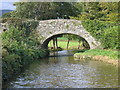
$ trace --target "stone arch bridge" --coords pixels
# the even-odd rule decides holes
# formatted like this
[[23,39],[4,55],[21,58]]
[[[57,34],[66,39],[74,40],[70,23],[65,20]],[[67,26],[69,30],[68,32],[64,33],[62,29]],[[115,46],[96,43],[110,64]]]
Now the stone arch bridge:
[[44,20],[39,22],[39,26],[37,28],[38,33],[41,37],[42,35],[42,38],[41,43],[43,48],[47,48],[48,46],[49,41],[54,37],[59,35],[66,34],[74,34],[79,36],[83,38],[88,42],[90,49],[100,48],[101,43],[96,40],[95,38],[90,35],[90,33],[85,30],[81,23],[82,22],[78,20],[66,19],[54,19],[52,20]]

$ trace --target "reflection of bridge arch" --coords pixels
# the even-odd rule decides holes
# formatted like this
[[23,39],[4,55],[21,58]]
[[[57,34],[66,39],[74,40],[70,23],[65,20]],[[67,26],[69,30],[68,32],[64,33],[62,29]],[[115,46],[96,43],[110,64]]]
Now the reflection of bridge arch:
[[39,33],[42,37],[42,40],[41,41],[42,47],[47,48],[47,46],[50,40],[56,36],[58,35],[67,34],[72,34],[77,35],[85,39],[88,43],[90,47],[90,49],[92,49],[99,48],[100,46],[100,42],[96,41],[96,39],[92,37],[89,33],[90,32],[87,32],[81,24],[81,21],[77,20],[63,19],[55,19],[57,20],[53,19],[55,20],[47,20],[41,21],[39,22],[39,26],[37,27],[38,35]]

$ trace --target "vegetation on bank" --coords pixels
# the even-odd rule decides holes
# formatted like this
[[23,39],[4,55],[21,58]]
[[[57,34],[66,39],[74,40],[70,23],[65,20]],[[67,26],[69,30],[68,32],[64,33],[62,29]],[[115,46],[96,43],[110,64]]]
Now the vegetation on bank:
[[87,31],[91,33],[90,34],[94,37],[99,41],[101,42],[103,48],[106,49],[111,49],[109,48],[114,49],[119,49],[120,48],[118,40],[118,30],[119,32],[118,26],[119,26],[118,22],[109,21],[105,21],[93,20],[84,20],[82,23],[82,24]]
[[23,67],[29,64],[35,60],[43,57],[47,54],[48,51],[44,49],[43,49],[39,46],[41,45],[40,43],[40,39],[35,30],[36,26],[37,28],[38,22],[36,21],[21,21],[14,23],[14,21],[11,21],[11,23],[9,23],[9,30],[6,31],[2,33],[2,73],[3,81],[7,80],[12,77],[12,75],[16,74],[21,71]]
[[94,49],[90,50],[86,50],[85,52],[81,53],[77,53],[74,55],[84,55],[97,56],[106,56],[110,58],[111,59],[118,60],[118,51],[108,50]]

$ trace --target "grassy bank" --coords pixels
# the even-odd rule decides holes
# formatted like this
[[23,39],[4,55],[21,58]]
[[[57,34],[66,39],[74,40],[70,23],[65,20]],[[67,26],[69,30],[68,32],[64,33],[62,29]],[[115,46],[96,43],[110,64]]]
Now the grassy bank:
[[104,50],[96,49],[92,49],[94,50],[88,50],[83,53],[76,53],[76,55],[85,55],[98,56],[98,55],[101,56],[107,56],[111,59],[113,59],[117,60],[118,58],[118,51]]
[[97,60],[103,61],[113,64],[117,65],[118,63],[118,51],[108,50],[92,49],[94,50],[88,50],[82,53],[78,53],[74,54],[74,57],[78,59],[85,58],[91,58]]

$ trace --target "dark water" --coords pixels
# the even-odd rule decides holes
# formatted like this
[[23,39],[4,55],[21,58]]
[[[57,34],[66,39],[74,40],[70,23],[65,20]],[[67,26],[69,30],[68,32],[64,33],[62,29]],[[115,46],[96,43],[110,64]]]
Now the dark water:
[[[15,80],[11,81],[10,85],[7,87],[18,88],[117,88],[118,86],[118,71],[117,67],[114,66],[109,64],[98,61],[90,60],[82,60],[78,61],[74,60],[73,56],[71,56],[73,54],[69,52],[64,50],[65,51],[60,51],[56,53],[55,52],[55,56],[51,55],[51,57],[40,60],[33,62],[25,71],[25,72],[20,74]],[[68,54],[69,56],[67,56]]]

